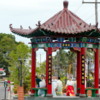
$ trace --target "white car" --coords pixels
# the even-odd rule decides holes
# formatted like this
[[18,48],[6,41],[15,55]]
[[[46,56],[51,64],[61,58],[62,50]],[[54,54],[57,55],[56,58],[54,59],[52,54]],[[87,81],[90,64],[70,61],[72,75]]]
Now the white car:
[[2,77],[6,76],[6,73],[4,71],[0,71],[0,77]]

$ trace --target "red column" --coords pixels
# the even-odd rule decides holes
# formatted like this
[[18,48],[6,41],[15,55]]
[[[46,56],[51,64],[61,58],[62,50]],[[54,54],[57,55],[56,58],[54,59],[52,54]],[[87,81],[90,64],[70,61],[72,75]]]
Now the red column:
[[77,94],[80,94],[81,82],[81,52],[78,51],[77,54]]
[[[99,88],[99,51],[100,50],[96,49],[95,54],[95,70],[94,74],[95,76],[94,75],[95,79],[93,80],[95,80],[94,85],[95,88]],[[97,92],[98,94],[98,91]]]
[[[35,79],[36,75],[35,77],[36,71],[36,52],[35,48],[32,48],[32,61],[31,74],[31,88],[35,88],[35,81],[36,77]],[[34,93],[34,91],[30,91],[33,93]]]
[[85,96],[85,53],[86,49],[85,48],[81,48],[81,83],[80,96]]
[[52,48],[49,47],[47,50],[46,55],[46,81],[47,91],[48,95],[52,95]]

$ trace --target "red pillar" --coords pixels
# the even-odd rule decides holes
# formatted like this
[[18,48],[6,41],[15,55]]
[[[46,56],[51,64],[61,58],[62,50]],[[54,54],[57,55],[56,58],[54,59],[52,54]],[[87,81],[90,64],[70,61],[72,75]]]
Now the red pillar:
[[[35,88],[35,84],[36,86],[35,81],[36,77],[35,79],[36,75],[35,77],[36,71],[36,52],[35,48],[32,48],[32,61],[31,74],[31,88]],[[34,93],[34,91],[30,91],[33,93]]]
[[85,53],[86,49],[85,48],[81,48],[81,83],[80,96],[85,96]]
[[48,95],[52,95],[52,48],[49,47],[46,52],[46,81],[47,91]]
[[78,51],[77,54],[77,94],[80,94],[81,82],[81,52]]
[[[95,76],[94,82],[95,80],[94,84],[94,87],[97,88],[99,88],[99,49],[96,49],[95,54],[95,69],[94,76],[95,74],[94,78]],[[97,92],[98,94],[98,91]]]

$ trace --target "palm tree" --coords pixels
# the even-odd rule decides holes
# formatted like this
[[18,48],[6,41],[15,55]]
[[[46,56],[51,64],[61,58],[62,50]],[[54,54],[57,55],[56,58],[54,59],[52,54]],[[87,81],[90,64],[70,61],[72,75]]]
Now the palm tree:
[[[75,53],[70,51],[66,51],[68,52],[64,51],[64,49],[60,49],[57,53],[56,56],[53,57],[53,66],[54,70],[56,66],[56,70],[58,70],[58,74],[60,75],[65,74],[66,76],[66,73],[72,74],[73,72],[73,67],[75,67],[74,64],[76,61],[75,62],[76,57]],[[60,72],[59,70],[60,68]]]
[[76,65],[75,67],[76,61],[76,56],[75,52],[69,51],[68,51],[66,55],[68,58],[68,62],[67,73],[69,74],[73,74],[74,73],[75,75],[75,69]]
[[67,60],[68,62],[67,58],[68,59],[66,55],[66,53],[68,52],[64,51],[64,49],[60,49],[55,56],[54,56],[52,61],[53,61],[52,65],[53,63],[53,67],[54,71],[57,71],[58,75],[60,75],[61,76],[64,72],[65,74],[65,69],[67,66]]

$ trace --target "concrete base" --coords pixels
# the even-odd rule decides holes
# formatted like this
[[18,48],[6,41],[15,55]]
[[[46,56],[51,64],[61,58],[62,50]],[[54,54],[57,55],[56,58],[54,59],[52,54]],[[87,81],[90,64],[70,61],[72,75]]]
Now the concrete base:
[[86,97],[86,94],[79,94],[79,95],[81,98]]
[[4,100],[11,100],[9,99],[1,99]]
[[53,97],[53,95],[51,94],[46,94],[46,97]]
[[51,98],[60,98],[62,99],[67,98],[65,99],[70,98],[81,98],[78,96],[55,96]]
[[3,100],[14,100],[12,99],[0,99]]
[[51,97],[30,97],[24,100],[100,100],[100,98],[99,97],[95,97],[94,98],[92,97],[88,98],[84,97],[86,98],[74,97],[64,97],[60,98],[62,97],[55,97],[57,98],[53,97],[49,98]]
[[30,96],[34,96],[34,93],[31,93]]

